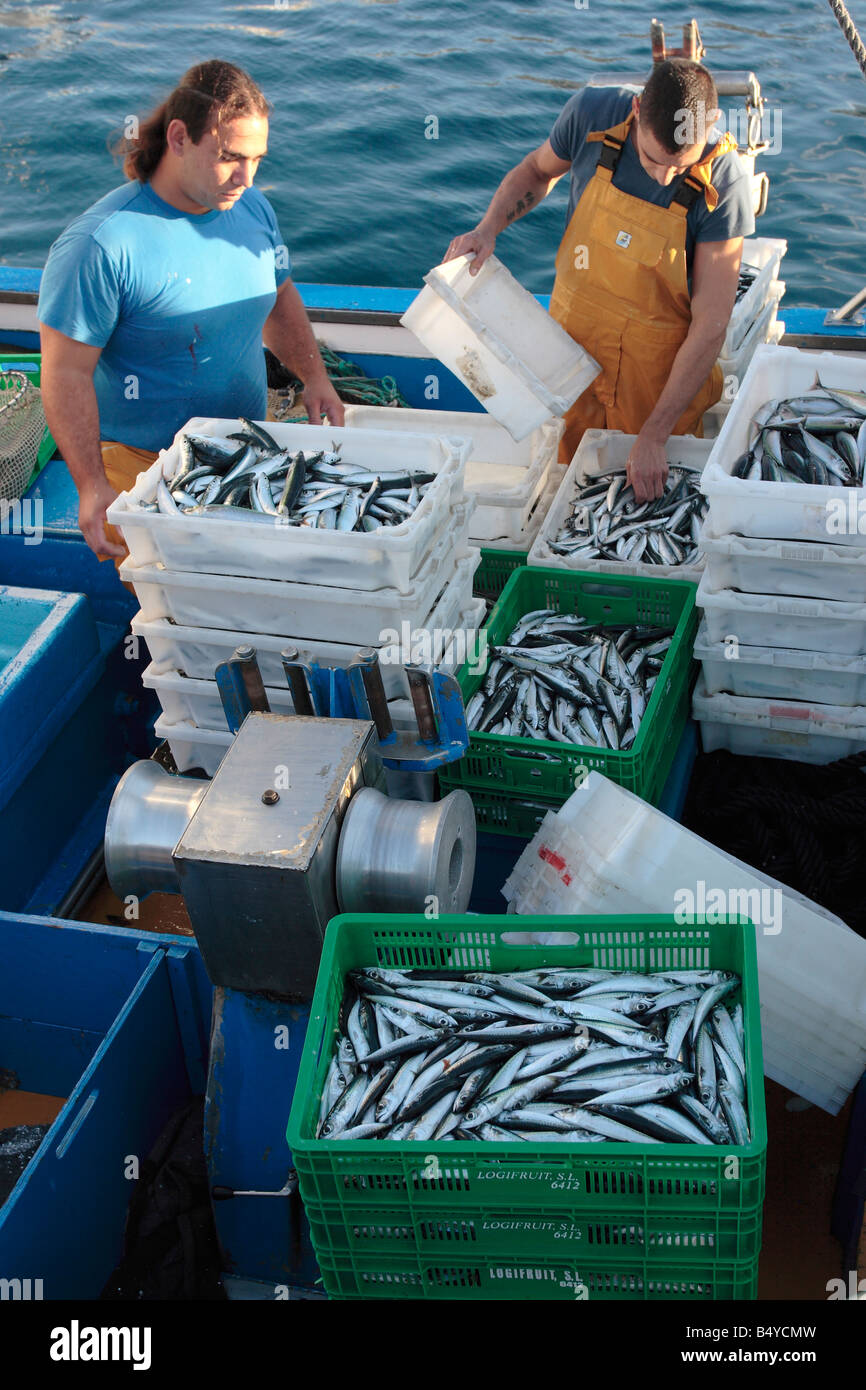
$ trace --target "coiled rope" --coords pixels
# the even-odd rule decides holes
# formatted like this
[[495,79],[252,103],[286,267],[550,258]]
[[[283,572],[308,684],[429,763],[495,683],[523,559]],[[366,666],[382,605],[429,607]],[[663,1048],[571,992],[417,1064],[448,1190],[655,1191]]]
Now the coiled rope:
[[[386,375],[380,379],[370,378],[354,363],[344,358],[326,346],[320,344],[320,351],[329,377],[341,399],[349,403],[408,408],[409,403],[401,393],[394,378]],[[302,391],[302,383],[267,349],[266,356],[269,388],[291,394],[293,400]]]
[[828,0],[831,9],[835,15],[864,76],[866,78],[866,49],[845,4],[840,0]]
[[825,766],[778,759],[735,756],[724,750],[697,758],[682,823],[718,847],[812,899],[840,917],[860,935],[866,936],[866,895],[863,890],[863,828],[866,823],[866,750]]

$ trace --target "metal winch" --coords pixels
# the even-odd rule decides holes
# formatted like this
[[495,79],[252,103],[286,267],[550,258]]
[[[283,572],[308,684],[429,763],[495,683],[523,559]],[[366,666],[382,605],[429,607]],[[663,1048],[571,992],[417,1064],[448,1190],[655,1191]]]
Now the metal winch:
[[332,671],[302,664],[292,649],[283,654],[296,714],[270,714],[253,650],[245,647],[216,672],[225,710],[237,735],[211,781],[173,775],[151,760],[131,766],[116,789],[106,825],[105,854],[108,881],[121,898],[157,892],[182,893],[212,983],[304,1000],[312,996],[326,923],[338,912],[465,912],[471,891],[475,858],[475,820],[471,799],[459,790],[436,802],[386,795],[385,770],[424,776],[463,753],[469,744],[459,687],[452,677],[412,667],[407,672],[419,729],[394,731],[375,654],[362,653],[353,669]]

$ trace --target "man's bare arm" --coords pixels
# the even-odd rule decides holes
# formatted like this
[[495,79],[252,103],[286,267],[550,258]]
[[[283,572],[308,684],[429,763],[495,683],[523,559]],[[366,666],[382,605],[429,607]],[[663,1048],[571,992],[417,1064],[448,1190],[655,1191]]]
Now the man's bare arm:
[[653,411],[638,436],[628,462],[628,473],[639,501],[660,495],[668,471],[664,447],[676,424],[707,378],[719,354],[735,300],[742,248],[742,237],[722,242],[697,243],[693,265],[692,320],[688,334],[677,354],[666,384]]
[[558,158],[553,151],[550,141],[546,142],[528,155],[505,176],[495,193],[483,218],[475,229],[452,240],[444,258],[445,262],[466,253],[475,255],[469,272],[475,275],[493,251],[497,237],[502,230],[538,205],[571,167],[570,162]]
[[292,281],[288,279],[279,287],[276,303],[264,325],[263,338],[265,345],[304,382],[304,399],[310,423],[319,424],[324,413],[333,426],[342,426],[344,422],[344,406],[329,378],[301,297]]
[[118,494],[106,479],[101,456],[99,415],[93,377],[101,349],[74,340],[44,324],[40,324],[42,360],[41,369],[41,393],[47,424],[79,492],[79,526],[89,547],[99,556],[119,557],[126,554],[125,549],[109,542],[104,531],[106,509]]

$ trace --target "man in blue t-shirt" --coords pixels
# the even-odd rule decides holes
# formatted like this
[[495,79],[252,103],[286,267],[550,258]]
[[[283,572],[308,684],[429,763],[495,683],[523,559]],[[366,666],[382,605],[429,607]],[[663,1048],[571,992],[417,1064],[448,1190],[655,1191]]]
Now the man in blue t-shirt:
[[216,59],[190,69],[173,92],[125,143],[127,184],[112,191],[74,221],[52,246],[42,278],[38,308],[42,346],[42,394],[47,421],[79,491],[79,526],[98,558],[125,556],[119,535],[105,521],[106,509],[192,416],[265,418],[268,397],[263,342],[305,383],[304,400],[311,423],[344,424],[343,405],[329,380],[302,301],[290,277],[289,257],[269,201],[251,185],[267,146],[269,104],[247,73]]
[[558,254],[550,312],[599,363],[603,371],[567,414],[562,459],[569,462],[586,428],[619,429],[638,436],[626,466],[638,500],[660,495],[667,473],[665,445],[669,435],[700,431],[703,412],[721,396],[721,371],[715,365],[735,299],[743,239],[754,231],[751,184],[732,139],[711,129],[718,116],[716,87],[709,72],[698,63],[676,59],[657,64],[639,98],[629,88],[586,88],[567,101],[548,139],[506,175],[477,228],[453,240],[444,259],[474,253],[473,274],[493,251],[498,233],[538,204],[565,173],[571,173],[571,195],[566,229]]

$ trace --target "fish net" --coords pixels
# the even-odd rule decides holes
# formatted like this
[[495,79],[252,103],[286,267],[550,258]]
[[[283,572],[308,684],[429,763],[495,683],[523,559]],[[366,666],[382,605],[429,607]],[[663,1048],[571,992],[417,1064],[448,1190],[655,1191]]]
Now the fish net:
[[862,829],[866,815],[866,752],[857,753],[831,764],[816,765],[783,759],[736,756],[723,749],[697,757],[682,820],[686,827],[747,864],[774,877],[842,918],[856,932],[866,938],[866,904],[862,889]]
[[36,464],[39,448],[45,432],[46,423],[39,390],[22,371],[11,370],[0,373],[0,500],[13,501],[21,496]]

